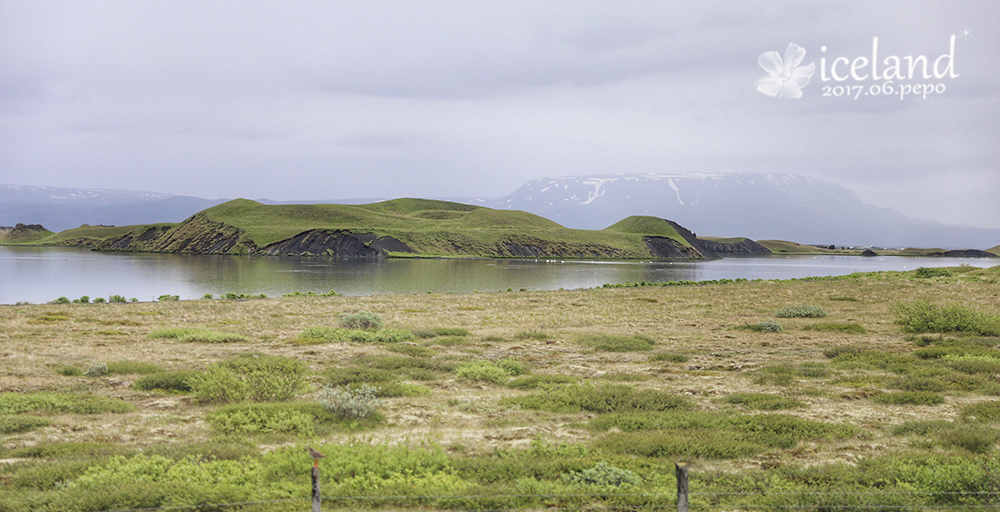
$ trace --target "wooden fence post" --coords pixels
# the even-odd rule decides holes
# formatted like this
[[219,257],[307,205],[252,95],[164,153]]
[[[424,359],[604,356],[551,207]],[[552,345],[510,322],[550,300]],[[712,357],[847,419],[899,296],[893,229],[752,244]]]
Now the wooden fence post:
[[320,479],[320,471],[318,465],[314,465],[312,468],[312,512],[320,512],[321,508]]
[[677,512],[688,512],[688,464],[685,462],[679,462],[675,464],[677,483]]

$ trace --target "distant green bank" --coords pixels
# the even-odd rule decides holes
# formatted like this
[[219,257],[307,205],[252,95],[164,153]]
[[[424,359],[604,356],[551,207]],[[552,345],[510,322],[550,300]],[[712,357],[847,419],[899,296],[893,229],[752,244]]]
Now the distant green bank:
[[157,252],[236,255],[315,256],[376,260],[391,257],[577,258],[590,259],[712,259],[731,253],[767,254],[771,251],[745,238],[724,241],[700,240],[690,231],[672,221],[646,216],[632,216],[602,230],[572,230],[542,217],[522,211],[500,210],[452,202],[418,199],[400,199],[364,205],[265,205],[251,200],[237,199],[199,212],[183,222],[121,227],[86,225],[54,234],[39,226],[20,225],[0,233],[0,243],[47,246],[81,246],[103,251]]

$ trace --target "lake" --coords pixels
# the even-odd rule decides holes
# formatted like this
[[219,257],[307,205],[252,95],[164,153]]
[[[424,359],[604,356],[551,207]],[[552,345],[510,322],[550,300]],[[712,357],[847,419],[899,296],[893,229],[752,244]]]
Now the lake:
[[608,262],[557,260],[421,259],[391,259],[380,262],[354,262],[312,257],[230,256],[138,253],[103,253],[74,248],[0,247],[0,304],[47,302],[62,296],[74,299],[84,295],[93,298],[116,294],[149,302],[161,295],[178,295],[183,299],[199,298],[208,293],[217,297],[226,292],[280,296],[291,291],[337,292],[344,295],[403,293],[494,291],[510,289],[547,290],[589,288],[609,283],[728,279],[780,279],[843,275],[858,272],[889,270],[912,270],[919,267],[957,266],[963,264],[984,267],[1000,264],[998,259],[915,257],[797,256],[741,257],[710,261],[657,262]]

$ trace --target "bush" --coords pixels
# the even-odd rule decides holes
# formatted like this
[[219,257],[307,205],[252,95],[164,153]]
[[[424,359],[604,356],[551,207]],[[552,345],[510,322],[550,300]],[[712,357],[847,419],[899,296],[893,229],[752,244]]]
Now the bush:
[[87,304],[90,303],[90,297],[86,295],[82,295],[79,299],[75,299],[74,298],[73,303]]
[[345,329],[325,327],[315,327],[307,329],[300,334],[300,339],[311,340],[322,340],[328,342],[386,343],[398,343],[415,339],[414,333],[407,330],[385,329],[374,331],[358,329]]
[[806,305],[800,305],[796,306],[787,306],[776,311],[774,315],[779,318],[818,318],[826,316],[828,314],[822,306]]
[[71,302],[67,297],[63,296],[60,297],[51,301],[50,300],[50,304],[70,304]]
[[236,342],[244,342],[248,341],[247,337],[240,334],[214,331],[202,329],[180,328],[170,328],[152,331],[147,337],[157,339],[175,339],[181,342],[225,343]]
[[460,328],[436,328],[431,331],[437,336],[469,336],[470,332],[468,330]]
[[377,314],[362,310],[352,314],[345,314],[341,316],[340,321],[341,326],[347,329],[364,330],[369,330],[373,331],[382,328],[383,324],[382,318]]
[[645,351],[652,350],[655,346],[655,341],[647,337],[641,336],[622,336],[600,335],[583,336],[578,339],[578,343],[587,346],[596,350],[616,352]]
[[905,332],[921,333],[969,332],[985,336],[1000,336],[1000,315],[983,312],[960,304],[953,304],[945,306],[936,306],[928,300],[922,300],[908,304],[898,303],[893,308],[897,316],[896,323],[902,326]]
[[134,406],[122,400],[108,398],[94,395],[82,394],[40,392],[36,393],[23,393],[5,392],[0,395],[0,415],[7,414],[19,414],[31,412],[53,413],[88,414],[117,413],[130,412],[135,410]]
[[127,303],[127,299],[123,296],[119,295],[111,295],[108,301],[111,303]]
[[83,371],[77,367],[71,366],[63,366],[57,370],[57,373],[64,376],[83,376]]
[[433,357],[436,353],[433,349],[421,346],[404,344],[400,344],[398,345],[392,345],[386,348],[389,351],[402,354],[413,357]]
[[510,380],[511,375],[507,369],[493,362],[484,360],[462,365],[455,370],[455,374],[459,379],[477,382],[488,382],[496,384],[503,384]]
[[767,320],[756,324],[745,324],[737,327],[737,328],[747,330],[758,332],[782,332],[782,326],[777,321],[771,320]]
[[0,418],[0,435],[6,435],[27,432],[38,428],[47,426],[51,424],[49,420],[37,417],[20,415],[2,415]]
[[209,414],[206,418],[217,432],[228,435],[247,435],[273,433],[284,433],[302,436],[311,436],[315,434],[314,416],[304,410],[303,404],[291,404],[283,403],[257,404],[239,404],[227,406]]
[[247,401],[259,402],[289,400],[305,388],[304,375],[306,371],[305,364],[293,358],[255,354],[248,354],[212,365],[203,373],[191,377],[190,383],[195,395],[199,401],[213,403],[231,403]]
[[107,375],[109,372],[108,365],[105,363],[93,363],[89,364],[84,372],[84,375],[92,377],[97,377]]
[[686,355],[682,354],[672,353],[666,352],[663,352],[652,355],[649,360],[651,362],[658,362],[663,361],[668,362],[681,363],[689,361],[690,357]]
[[93,303],[98,304],[98,303],[102,304],[107,302],[104,298],[100,297],[98,297],[93,300]]
[[770,366],[762,368],[756,372],[754,382],[758,384],[770,384],[782,386],[788,386],[792,384],[799,378],[820,378],[829,376],[830,372],[825,365],[818,363],[803,363],[797,366],[787,364]]
[[530,375],[528,376],[520,377],[512,380],[507,383],[508,387],[519,389],[534,389],[544,385],[577,383],[577,378],[567,375]]
[[802,407],[804,404],[797,400],[776,395],[763,393],[734,393],[729,395],[724,399],[726,403],[741,405],[751,409],[760,410],[771,410],[790,409]]
[[190,371],[169,371],[150,374],[143,377],[135,381],[132,387],[137,390],[148,391],[159,390],[178,393],[189,393],[193,391],[191,383],[192,378],[196,376],[198,372]]
[[616,487],[641,485],[642,481],[641,477],[631,471],[618,468],[604,462],[600,462],[590,469],[570,473],[562,475],[562,479],[565,483],[578,485],[597,486],[612,486]]
[[953,275],[951,271],[945,268],[932,268],[918,267],[915,271],[915,278],[948,277]]
[[158,302],[175,301],[179,301],[179,295],[162,295],[157,298]]
[[803,328],[803,330],[812,330],[824,332],[839,332],[849,334],[862,334],[868,332],[865,328],[859,324],[853,323],[827,322],[810,325]]
[[882,393],[874,395],[870,399],[874,402],[882,404],[895,405],[937,405],[945,402],[944,397],[937,393],[926,391],[899,391],[901,392]]
[[382,401],[377,396],[379,388],[363,384],[360,388],[352,389],[324,387],[317,395],[316,400],[327,410],[346,420],[357,419],[364,419],[375,414],[382,405]]
[[607,384],[599,386],[571,384],[562,386],[556,385],[542,387],[540,391],[531,395],[506,399],[504,403],[520,405],[525,408],[545,411],[574,413],[582,411],[601,413],[643,411],[657,412],[690,407],[688,400],[683,397],[662,391],[652,390],[638,390],[626,385],[611,385]]
[[984,422],[1000,422],[1000,401],[987,401],[967,405],[962,407],[961,412],[961,416],[965,419],[973,419]]

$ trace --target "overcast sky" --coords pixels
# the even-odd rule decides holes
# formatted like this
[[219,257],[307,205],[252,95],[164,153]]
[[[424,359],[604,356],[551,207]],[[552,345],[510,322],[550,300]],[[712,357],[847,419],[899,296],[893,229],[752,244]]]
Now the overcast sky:
[[[807,175],[844,185],[870,204],[894,208],[907,216],[982,227],[1000,228],[1000,2],[878,2],[540,1],[168,1],[0,1],[0,184],[129,189],[213,198],[326,199],[369,197],[502,197],[535,178],[595,174],[750,171]],[[799,71],[813,63],[814,73],[798,99],[769,96],[757,90],[758,80],[770,76],[757,59],[772,50],[783,58],[790,42],[806,50]],[[904,63],[926,57],[931,77],[902,78],[884,87],[892,55]],[[925,85],[934,93],[900,97],[900,89]],[[878,37],[877,81],[870,62]]]

